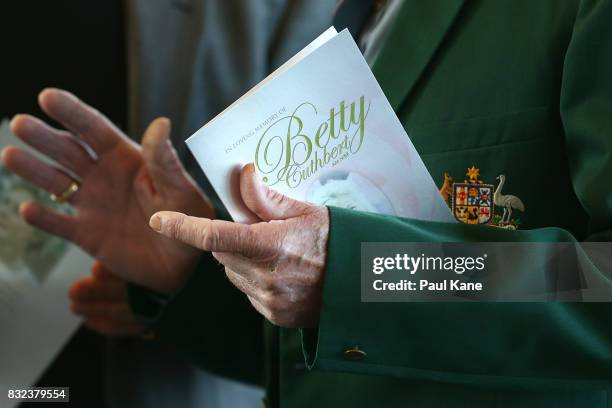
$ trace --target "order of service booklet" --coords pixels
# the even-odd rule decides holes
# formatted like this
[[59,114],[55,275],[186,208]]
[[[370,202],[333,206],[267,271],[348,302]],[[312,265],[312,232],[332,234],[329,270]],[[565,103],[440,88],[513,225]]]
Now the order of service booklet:
[[319,204],[431,221],[455,222],[421,159],[350,34],[346,29],[339,33],[332,27],[191,136],[186,142],[235,222],[253,222],[258,220],[244,205],[240,197],[238,179],[240,167],[252,161],[262,179],[270,187],[292,198]]

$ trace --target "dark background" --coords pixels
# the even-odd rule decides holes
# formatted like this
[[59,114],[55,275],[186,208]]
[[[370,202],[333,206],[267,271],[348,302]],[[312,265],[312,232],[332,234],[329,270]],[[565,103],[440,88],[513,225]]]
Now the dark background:
[[[0,26],[0,117],[11,117],[17,113],[29,113],[45,118],[37,104],[37,96],[41,89],[48,86],[60,87],[71,91],[103,112],[120,127],[125,128],[126,120],[126,56],[123,4],[122,0],[87,1],[77,0],[2,1],[0,14],[2,18]],[[85,329],[79,329],[35,385],[42,386],[70,386],[70,406],[81,407],[106,407],[103,391],[104,373],[105,339]],[[43,407],[43,403],[23,403],[22,407]],[[45,342],[45,333],[40,333],[40,340]]]

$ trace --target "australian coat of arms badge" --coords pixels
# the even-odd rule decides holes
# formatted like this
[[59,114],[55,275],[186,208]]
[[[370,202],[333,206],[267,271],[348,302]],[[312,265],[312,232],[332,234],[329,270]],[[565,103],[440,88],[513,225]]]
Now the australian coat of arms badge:
[[[449,205],[455,218],[462,223],[471,224],[486,224],[509,229],[517,229],[520,224],[520,219],[512,216],[514,210],[525,211],[525,207],[522,201],[516,196],[503,194],[502,190],[505,183],[505,178],[503,174],[498,176],[499,184],[495,185],[486,183],[480,179],[480,170],[474,166],[467,169],[467,179],[462,182],[454,182],[448,173],[444,173],[444,183],[440,189],[442,196]],[[503,209],[502,215],[495,214],[495,207]]]

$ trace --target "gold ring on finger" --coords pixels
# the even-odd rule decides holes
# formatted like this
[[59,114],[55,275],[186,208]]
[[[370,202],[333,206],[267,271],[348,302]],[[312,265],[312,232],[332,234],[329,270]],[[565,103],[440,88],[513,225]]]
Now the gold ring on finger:
[[51,200],[58,203],[64,203],[70,200],[79,189],[79,183],[75,181],[72,181],[68,188],[65,191],[58,195],[52,193],[50,196]]

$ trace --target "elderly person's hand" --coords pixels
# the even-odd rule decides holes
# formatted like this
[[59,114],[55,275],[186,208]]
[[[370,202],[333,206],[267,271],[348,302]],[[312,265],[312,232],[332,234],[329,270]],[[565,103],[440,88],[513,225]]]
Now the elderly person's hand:
[[100,262],[96,261],[93,265],[91,275],[83,277],[73,283],[70,288],[69,293],[72,311],[83,318],[84,325],[100,334],[113,337],[136,336],[142,334],[146,328],[138,322],[131,309],[128,300],[127,285],[125,281],[115,275],[103,266]]
[[147,225],[151,214],[162,209],[170,209],[207,217],[214,217],[214,211],[198,188],[182,167],[169,141],[170,124],[167,119],[157,119],[147,128],[142,141],[142,147],[129,139],[106,118],[68,92],[48,88],[39,95],[39,103],[44,112],[66,127],[67,131],[54,128],[40,120],[28,115],[18,115],[11,121],[11,130],[22,140],[58,164],[53,165],[41,160],[24,150],[14,147],[5,147],[0,157],[6,167],[33,184],[47,191],[60,201],[68,201],[76,211],[73,215],[66,215],[32,202],[22,204],[20,211],[26,222],[36,227],[74,242],[123,278],[147,286],[160,292],[169,293],[178,290],[193,270],[199,256],[198,250],[154,233]]
[[151,227],[168,237],[176,239],[206,251],[212,251],[216,259],[225,266],[225,272],[232,283],[247,295],[254,307],[272,323],[285,327],[314,327],[318,325],[321,305],[329,226],[328,208],[293,200],[265,186],[259,179],[253,165],[249,164],[242,169],[240,184],[241,195],[247,207],[263,221],[250,225],[193,217],[179,213],[164,211],[156,213],[150,220]]

